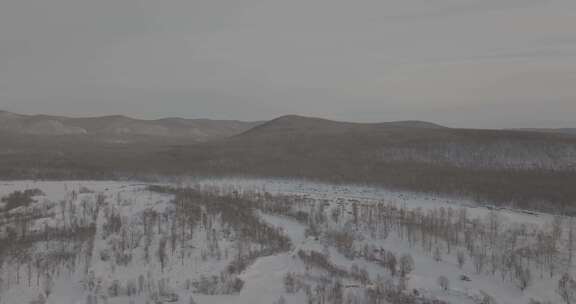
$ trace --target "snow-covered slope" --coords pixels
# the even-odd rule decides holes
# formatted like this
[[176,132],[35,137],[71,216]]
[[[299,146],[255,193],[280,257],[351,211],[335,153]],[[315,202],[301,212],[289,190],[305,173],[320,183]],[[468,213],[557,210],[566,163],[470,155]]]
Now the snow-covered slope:
[[[574,278],[576,274],[571,258],[574,223],[571,218],[521,211],[477,206],[470,202],[352,185],[332,185],[293,180],[195,179],[157,185],[123,182],[91,182],[83,181],[47,182],[19,181],[0,184],[0,256],[0,304],[33,303],[69,304],[192,303],[238,303],[242,304],[281,303],[379,303],[472,303],[528,304],[531,299],[553,303],[563,303],[558,291],[558,281],[566,273]],[[30,194],[32,202],[25,202],[26,193]],[[440,276],[448,283],[439,285]]]

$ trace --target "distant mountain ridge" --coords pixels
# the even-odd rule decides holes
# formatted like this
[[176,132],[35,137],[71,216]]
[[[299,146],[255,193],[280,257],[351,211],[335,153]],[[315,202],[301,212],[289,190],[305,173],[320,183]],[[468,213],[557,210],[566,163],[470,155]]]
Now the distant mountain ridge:
[[[46,115],[26,115],[0,110],[0,132],[18,134],[57,136],[65,135],[86,136],[91,136],[103,139],[111,139],[126,138],[131,136],[177,138],[189,138],[198,141],[207,141],[213,139],[235,136],[252,136],[265,130],[271,135],[285,133],[295,133],[302,132],[318,134],[326,134],[353,131],[367,131],[394,128],[439,129],[449,129],[448,127],[429,122],[413,120],[371,123],[364,123],[340,121],[297,115],[286,115],[267,121],[252,121],[252,122],[233,120],[191,119],[172,117],[150,120],[138,119],[120,115],[115,115],[92,117],[73,117]],[[550,133],[555,133],[576,135],[576,128],[517,128],[502,130]]]
[[137,119],[121,115],[116,115],[93,117],[80,117],[82,118],[47,115],[25,115],[0,110],[0,132],[13,134],[43,136],[78,136],[95,138],[102,141],[122,142],[135,140],[139,138],[188,139],[201,142],[234,136],[249,136],[265,130],[271,136],[280,136],[283,132],[296,133],[301,132],[317,134],[326,134],[344,132],[351,130],[369,131],[373,129],[394,128],[415,128],[438,129],[447,127],[432,123],[421,121],[401,121],[377,123],[367,123],[345,122],[295,115],[287,115],[265,122],[248,122],[233,120],[190,119],[173,117],[151,120]]
[[0,111],[0,131],[10,133],[28,135],[55,136],[90,136],[102,140],[132,140],[136,137],[182,138],[197,141],[205,141],[218,138],[225,138],[245,131],[259,124],[259,122],[247,122],[228,120],[193,119],[175,118],[168,118],[153,120],[136,119],[120,115],[79,118],[45,115],[24,115],[4,111]]
[[522,128],[518,129],[514,129],[512,130],[523,131],[539,132],[552,133],[558,133],[565,134],[576,135],[576,128]]
[[261,135],[279,136],[283,134],[305,133],[308,134],[334,134],[352,131],[358,131],[369,132],[372,130],[378,130],[390,128],[412,128],[435,129],[447,129],[447,127],[428,122],[420,121],[399,121],[376,123],[362,123],[337,121],[320,118],[302,116],[298,115],[285,115],[261,124],[236,136],[243,137]]

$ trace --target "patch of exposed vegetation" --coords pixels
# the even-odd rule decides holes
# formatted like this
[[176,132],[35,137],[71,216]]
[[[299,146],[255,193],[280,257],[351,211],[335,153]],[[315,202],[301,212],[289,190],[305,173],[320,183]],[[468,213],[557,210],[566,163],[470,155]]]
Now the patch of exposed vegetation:
[[4,197],[0,200],[5,204],[4,211],[7,211],[23,206],[25,207],[36,202],[33,197],[45,195],[40,189],[28,189],[23,191],[15,191]]

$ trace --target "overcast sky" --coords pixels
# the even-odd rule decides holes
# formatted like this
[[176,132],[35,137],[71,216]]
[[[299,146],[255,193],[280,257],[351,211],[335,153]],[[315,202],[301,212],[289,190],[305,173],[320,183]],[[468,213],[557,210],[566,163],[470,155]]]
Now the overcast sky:
[[261,120],[291,113],[354,121],[426,120],[460,127],[576,127],[576,1],[572,0],[0,0],[0,109],[18,112],[89,116],[109,114],[123,114],[145,118],[172,116],[251,120]]

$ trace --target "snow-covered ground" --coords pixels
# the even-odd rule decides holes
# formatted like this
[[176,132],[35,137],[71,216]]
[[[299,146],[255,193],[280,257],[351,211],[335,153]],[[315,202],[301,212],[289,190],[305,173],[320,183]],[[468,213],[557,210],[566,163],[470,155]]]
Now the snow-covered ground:
[[[369,289],[376,285],[377,277],[397,284],[402,279],[360,252],[364,246],[391,253],[399,257],[406,254],[412,257],[415,267],[404,279],[406,293],[416,292],[420,299],[437,299],[452,303],[480,303],[486,293],[502,304],[528,304],[530,299],[562,303],[557,291],[559,277],[566,272],[575,277],[575,268],[564,260],[554,262],[552,271],[528,258],[522,258],[522,265],[530,270],[530,281],[524,290],[518,287],[517,281],[488,269],[488,261],[483,271],[478,271],[470,256],[460,269],[455,253],[464,250],[463,241],[449,250],[443,245],[441,235],[433,242],[442,249],[440,259],[417,243],[411,243],[403,234],[408,224],[391,224],[385,237],[373,231],[366,216],[377,210],[369,206],[378,206],[413,212],[419,216],[445,210],[466,214],[466,223],[487,222],[497,214],[501,240],[520,226],[524,234],[519,234],[519,244],[530,243],[539,231],[551,231],[558,217],[547,214],[479,206],[468,200],[392,191],[360,185],[334,185],[294,180],[229,178],[225,179],[192,179],[162,184],[177,187],[191,187],[200,191],[218,189],[222,195],[260,193],[276,198],[257,198],[272,204],[280,197],[295,203],[289,210],[308,214],[308,220],[297,219],[294,215],[265,209],[253,211],[265,226],[279,228],[291,242],[291,249],[256,257],[236,278],[244,282],[239,292],[199,292],[198,284],[215,275],[222,283],[234,280],[236,275],[226,272],[231,262],[245,254],[267,249],[255,239],[248,239],[233,228],[240,224],[231,222],[221,210],[208,212],[210,202],[200,202],[196,220],[184,216],[184,211],[193,213],[192,209],[179,209],[175,194],[151,191],[146,183],[86,181],[17,181],[0,183],[0,197],[7,197],[15,191],[39,189],[45,194],[34,197],[35,203],[0,213],[0,247],[0,304],[30,303],[42,296],[50,304],[92,304],[96,301],[113,304],[145,303],[152,298],[163,302],[188,303],[192,297],[196,303],[238,303],[243,304],[274,303],[281,297],[288,303],[306,303],[307,295],[303,290],[287,294],[284,283],[287,273],[296,274],[301,281],[313,287],[322,280],[314,278],[332,276],[327,270],[305,262],[299,255],[303,252],[320,252],[337,268],[348,270],[352,268],[366,269],[372,282],[360,287],[354,276],[341,278],[348,293],[360,288]],[[341,230],[356,235],[353,257],[347,256],[326,239],[327,232]],[[557,240],[555,257],[565,258],[568,218],[561,218],[563,225]],[[437,282],[439,275],[448,278],[451,286],[444,291]],[[167,255],[164,265],[160,262],[161,250]],[[319,229],[319,234],[309,233],[311,228]],[[10,243],[15,234],[21,241]],[[115,284],[119,284],[120,293],[113,291]],[[471,280],[460,280],[463,275]]]

